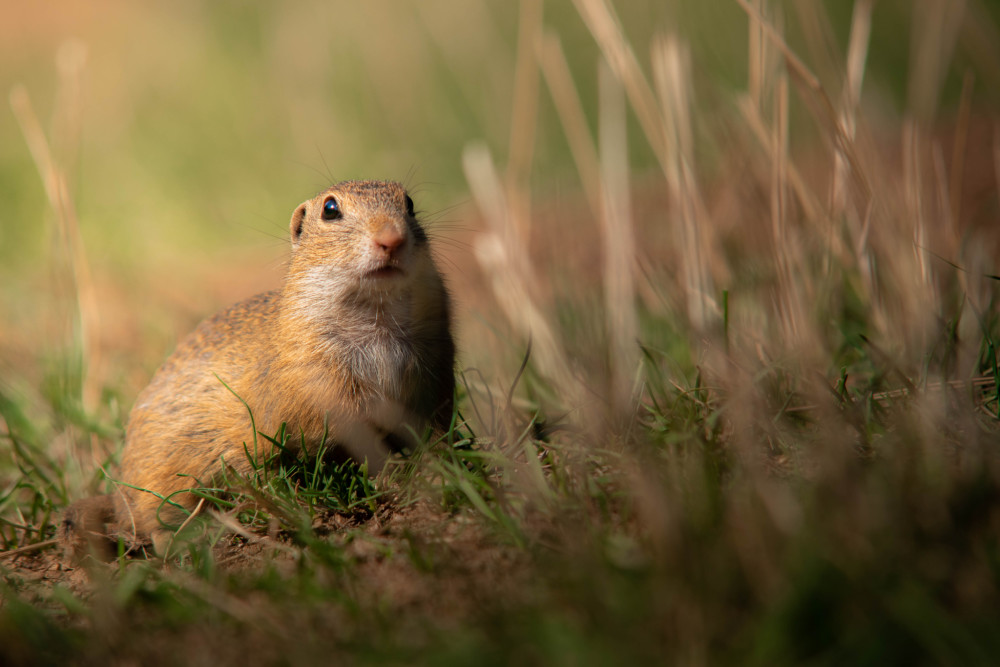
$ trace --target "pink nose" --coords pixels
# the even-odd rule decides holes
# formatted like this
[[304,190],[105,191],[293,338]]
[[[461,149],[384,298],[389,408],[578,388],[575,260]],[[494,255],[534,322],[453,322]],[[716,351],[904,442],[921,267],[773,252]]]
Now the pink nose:
[[388,228],[380,231],[374,235],[372,239],[376,249],[390,256],[405,242],[405,235],[396,229]]

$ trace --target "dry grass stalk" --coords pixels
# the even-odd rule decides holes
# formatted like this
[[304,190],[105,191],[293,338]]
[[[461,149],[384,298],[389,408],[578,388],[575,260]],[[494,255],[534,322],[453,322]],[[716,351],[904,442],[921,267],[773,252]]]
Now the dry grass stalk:
[[56,61],[59,78],[50,133],[53,154],[56,162],[64,166],[64,173],[69,189],[73,189],[73,174],[72,167],[77,164],[82,128],[82,80],[87,58],[87,46],[80,41],[72,40],[61,44],[56,55]]
[[193,520],[201,513],[205,503],[205,499],[204,497],[200,499],[195,508],[191,513],[182,523],[178,528],[177,531],[171,534],[163,553],[164,561],[168,558],[177,536],[182,533],[185,528],[190,525]]
[[827,131],[832,142],[845,155],[861,202],[860,209],[867,209],[872,199],[872,188],[861,166],[854,141],[848,135],[839,121],[835,108],[818,78],[792,50],[785,41],[779,30],[765,19],[763,15],[745,0],[736,0],[753,21],[760,23],[766,37],[782,54],[787,70],[803,93],[802,98],[811,108],[820,128]]
[[[836,218],[814,215],[813,207],[807,203],[803,212],[806,219],[821,222],[825,219],[826,228],[823,237],[830,250],[843,266],[856,265],[865,281],[865,292],[873,303],[878,301],[878,260],[867,252],[872,231],[871,224],[876,218],[875,201],[872,183],[862,164],[852,125],[849,130],[845,123],[851,116],[843,114],[844,104],[838,112],[819,80],[798,56],[789,47],[778,28],[765,20],[761,13],[746,0],[736,0],[753,21],[760,23],[767,39],[782,54],[786,68],[823,134],[830,142],[843,164],[842,179],[836,188],[843,193],[840,197],[847,211],[853,210],[848,204],[853,202],[854,225],[848,224],[847,230],[852,236],[852,247],[849,251],[843,245],[835,224]],[[860,96],[860,86],[863,79],[866,23],[865,7],[861,7],[855,17],[849,65],[853,70],[846,75],[845,85],[849,91],[853,88]],[[800,202],[809,202],[809,197],[802,194],[806,189],[790,164],[786,162],[786,174]],[[759,136],[763,123],[754,119],[749,102],[741,105],[752,129]],[[876,308],[871,317],[879,323],[879,330],[884,331],[887,321],[882,311]],[[898,263],[893,253],[889,252],[890,261]]]
[[[64,167],[56,159],[31,103],[27,90],[21,85],[16,85],[10,93],[10,105],[19,124],[43,184],[47,199],[55,215],[58,233],[69,256],[75,289],[79,323],[78,331],[83,358],[81,399],[85,409],[92,410],[96,405],[101,385],[100,315],[89,263],[79,228],[79,223]],[[78,137],[78,131],[74,133],[71,128],[78,125],[78,119],[73,119],[74,111],[78,114],[79,82],[85,62],[86,51],[77,44],[63,49],[60,53],[60,87],[56,97],[67,105],[66,109],[57,109],[57,127],[63,128],[59,133],[67,144]],[[74,149],[67,147],[63,150],[68,154],[73,154]]]
[[[945,163],[943,150],[939,142],[935,141],[931,145],[931,157],[934,179],[932,193],[936,193],[936,206],[933,210],[937,219],[934,227],[939,233],[932,251],[941,256],[958,259],[958,250],[956,228],[956,224],[949,201],[949,186],[950,178]],[[961,271],[959,277],[961,281]]]
[[[824,218],[823,209],[820,203],[795,165],[789,161],[786,165],[786,173],[787,179],[806,220],[813,221],[819,221]],[[748,94],[738,98],[737,106],[749,130],[762,149],[766,151],[765,159],[768,163],[773,159],[771,155],[772,145],[770,134],[757,106]],[[839,240],[831,239],[836,249],[840,247]]]
[[636,254],[630,197],[629,176],[624,98],[620,84],[603,61],[599,69],[600,101],[599,133],[602,192],[601,229],[603,240],[603,272],[606,327],[609,344],[612,378],[612,407],[617,412],[627,411],[631,404],[633,379],[639,363],[638,326],[635,303],[634,271]]
[[[783,340],[802,352],[806,344],[815,341],[814,332],[806,330],[807,314],[805,308],[807,292],[815,292],[814,286],[802,277],[808,275],[801,263],[802,253],[797,232],[789,226],[787,192],[794,169],[789,159],[788,80],[787,71],[776,57],[775,46],[784,44],[780,27],[764,22],[761,12],[750,23],[760,25],[762,38],[750,43],[749,61],[760,63],[760,71],[755,76],[761,77],[766,85],[754,100],[753,87],[762,85],[750,78],[748,82],[749,92],[744,105],[744,115],[755,127],[761,143],[767,147],[770,170],[770,212],[772,245],[777,273],[777,290],[774,296],[777,318],[780,323]],[[810,213],[818,216],[820,212],[808,187],[796,176]],[[764,108],[771,108],[773,119],[768,130],[760,116]],[[773,96],[773,101],[767,98],[768,92]]]
[[799,349],[806,343],[814,339],[805,331],[804,292],[810,286],[800,278],[806,274],[797,260],[802,256],[796,236],[788,226],[786,192],[788,153],[788,78],[778,73],[775,89],[774,120],[772,127],[772,162],[770,207],[772,227],[772,236],[778,279],[779,318],[783,327],[784,340]]
[[[900,179],[875,147],[858,143],[858,115],[870,40],[873,3],[866,1],[855,4],[839,102],[834,106],[820,81],[788,46],[776,24],[765,19],[759,3],[737,0],[770,44],[782,54],[787,71],[821,131],[834,148],[830,214],[823,213],[784,150],[779,132],[783,122],[778,112],[774,123],[764,122],[760,110],[770,99],[755,100],[750,92],[740,103],[741,113],[759,144],[765,148],[772,175],[772,231],[779,254],[779,299],[783,313],[801,313],[808,325],[807,311],[801,307],[825,289],[821,277],[805,265],[805,248],[815,247],[813,240],[822,239],[841,269],[857,268],[863,281],[862,297],[874,332],[895,346],[920,348],[935,331],[933,319],[943,305],[940,290],[952,278],[933,257],[933,253],[968,266],[981,266],[981,259],[960,258],[957,206],[963,176],[957,171],[964,158],[963,132],[967,132],[967,120],[962,120],[972,89],[968,80],[962,98],[951,170],[945,168],[944,153],[930,145],[922,125],[909,120],[903,134],[903,171]],[[912,65],[930,75],[946,68],[950,50],[935,42],[930,49],[938,60],[931,63],[926,55]],[[786,183],[795,194],[805,227],[789,226],[781,189]],[[772,79],[761,64],[747,85],[766,89],[769,79],[780,89],[780,71]],[[785,332],[803,341],[803,334],[788,319]],[[952,7],[941,15],[950,26],[960,8]],[[963,369],[975,363],[969,350],[960,353]],[[767,63],[767,57],[758,51],[748,55],[751,63]],[[958,289],[972,289],[966,276],[956,275]],[[900,238],[908,238],[913,252],[900,252]],[[970,328],[976,319],[970,310],[962,323]],[[799,292],[798,297],[785,301],[790,287]],[[778,90],[774,98],[780,108],[782,95]],[[751,46],[762,50],[760,43],[751,40]],[[808,235],[822,228],[822,236]],[[850,250],[843,244],[850,237]],[[982,305],[968,304],[981,311]]]
[[[822,86],[817,78],[799,57],[787,44],[779,32],[767,19],[763,11],[746,0],[737,0],[737,2],[751,18],[751,22],[760,26],[761,33],[766,38],[765,42],[769,42],[779,49],[790,71],[797,75],[808,88],[816,90],[822,90]],[[751,45],[750,59],[765,62],[767,48],[764,43],[756,43]]]
[[926,121],[932,117],[937,107],[940,92],[965,14],[966,0],[919,0],[918,6],[913,13],[913,27],[911,33],[910,66],[908,90],[908,110],[919,119]]
[[[763,56],[765,45],[762,22],[757,21],[748,21],[748,90],[749,98],[755,109],[760,109],[763,96],[764,63]],[[762,14],[764,13],[764,0],[753,0],[753,6],[756,11]]]
[[[846,61],[846,78],[841,95],[839,119],[846,135],[853,140],[856,132],[856,119],[861,93],[870,38],[873,0],[862,0],[854,5]],[[838,218],[847,207],[847,188],[848,164],[846,156],[839,150],[835,150],[832,192],[833,208],[833,217]],[[856,251],[862,256],[867,240],[867,234],[859,233],[854,236],[860,240]]]
[[534,296],[535,273],[530,264],[528,249],[514,231],[519,225],[511,220],[512,212],[508,205],[504,189],[487,148],[481,145],[471,145],[463,152],[463,166],[473,197],[487,224],[488,230],[477,237],[474,248],[477,260],[491,279],[491,288],[498,303],[517,333],[531,341],[534,359],[542,373],[558,386],[570,392],[565,404],[578,407],[581,388],[570,371],[570,366],[555,332]]
[[686,292],[689,319],[696,328],[702,330],[714,321],[718,308],[712,296],[714,289],[708,269],[708,245],[704,232],[711,226],[701,213],[701,198],[695,174],[694,143],[691,115],[692,99],[689,57],[687,50],[673,37],[659,38],[653,43],[652,56],[654,75],[663,114],[663,134],[665,138],[665,159],[662,164],[668,187],[678,218]]
[[539,49],[539,58],[592,210],[600,211],[601,230],[604,238],[604,281],[607,329],[612,355],[613,392],[616,409],[624,408],[630,401],[633,374],[638,363],[635,341],[639,333],[635,309],[635,269],[637,265],[628,180],[624,108],[622,104],[620,85],[606,66],[600,69],[601,98],[600,129],[601,153],[598,157],[588,129],[583,110],[558,39],[551,34],[546,36]]
[[967,142],[972,111],[973,93],[975,78],[971,71],[967,71],[963,79],[963,86],[960,99],[956,123],[955,139],[952,154],[948,202],[952,220],[957,223],[961,217],[961,193]]
[[846,64],[846,78],[842,100],[842,107],[845,114],[845,127],[853,137],[857,110],[860,100],[870,41],[873,0],[860,0],[853,8]]
[[[235,518],[237,510],[226,512],[215,510],[209,510],[208,514],[230,532],[239,536],[254,544],[260,544],[276,552],[281,552],[294,557],[299,555],[298,551],[282,542],[265,535],[249,530]],[[241,509],[253,509],[249,506]]]
[[806,0],[794,0],[791,5],[795,12],[801,30],[802,40],[810,56],[810,60],[820,79],[826,82],[826,85],[840,88],[843,84],[845,58],[838,44],[833,24],[824,4]]
[[905,187],[905,198],[909,219],[913,222],[912,237],[912,248],[919,271],[920,282],[925,286],[931,286],[931,274],[926,255],[927,241],[924,200],[925,190],[922,172],[921,148],[924,143],[921,139],[921,129],[916,121],[906,120],[903,126],[902,144],[903,156],[903,175]]
[[548,31],[541,40],[538,56],[541,62],[542,70],[552,98],[583,186],[584,193],[592,210],[597,211],[601,209],[602,201],[600,193],[601,183],[599,158],[589,131],[584,110],[574,83],[558,36]]
[[596,41],[604,57],[623,84],[632,107],[652,148],[662,164],[666,162],[664,138],[660,120],[660,115],[654,94],[642,72],[640,65],[631,47],[625,38],[619,21],[606,0],[574,0],[574,4]]
[[531,235],[527,226],[530,222],[530,197],[526,182],[531,169],[535,140],[538,100],[538,65],[535,56],[536,46],[541,38],[543,12],[541,0],[522,0],[520,7],[517,58],[515,69],[509,148],[506,176],[506,190],[511,208],[516,212],[511,220],[516,224],[525,226],[516,229],[523,244]]
[[[933,318],[938,315],[941,302],[937,282],[934,277],[930,222],[938,218],[933,211],[933,191],[926,175],[925,157],[927,144],[924,131],[916,121],[910,119],[903,122],[901,140],[902,172],[897,194],[883,191],[879,205],[879,228],[873,229],[872,250],[879,285],[873,295],[873,318],[882,337],[913,349],[923,349],[927,344],[927,336],[933,332]],[[909,245],[908,253],[903,244]]]
[[507,176],[508,181],[520,183],[530,170],[532,160],[537,116],[538,94],[538,68],[535,56],[536,46],[541,37],[542,19],[542,4],[540,0],[522,0],[520,7],[517,58],[515,68]]
[[961,42],[963,49],[973,62],[976,69],[991,87],[1000,89],[1000,32],[983,0],[968,0],[961,30]]

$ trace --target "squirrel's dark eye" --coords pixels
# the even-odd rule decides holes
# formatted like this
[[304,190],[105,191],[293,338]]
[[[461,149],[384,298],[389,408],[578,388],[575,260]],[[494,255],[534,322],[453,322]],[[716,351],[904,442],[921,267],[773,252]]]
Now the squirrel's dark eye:
[[410,217],[414,216],[414,204],[411,198],[406,194],[405,199],[406,212]]
[[325,220],[333,220],[341,218],[342,214],[338,203],[334,197],[326,200],[323,206],[323,211],[322,218]]

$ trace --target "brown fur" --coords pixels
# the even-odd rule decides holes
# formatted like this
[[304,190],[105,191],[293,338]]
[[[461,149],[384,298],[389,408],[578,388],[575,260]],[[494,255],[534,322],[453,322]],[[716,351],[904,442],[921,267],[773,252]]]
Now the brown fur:
[[[254,451],[249,406],[258,432],[273,436],[284,422],[294,445],[303,442],[314,453],[326,439],[377,470],[389,452],[385,439],[408,439],[409,427],[446,426],[452,411],[454,345],[450,332],[449,299],[430,253],[423,229],[408,211],[404,187],[390,182],[351,181],[340,183],[297,207],[290,223],[293,251],[284,286],[233,305],[200,324],[178,347],[139,396],[130,414],[115,503],[118,530],[144,537],[182,520],[184,514],[160,499],[165,497],[190,510],[198,500],[186,490],[200,483],[209,484],[225,463],[244,473],[251,471],[243,445]],[[343,217],[323,220],[323,206],[335,197]],[[267,440],[257,437],[258,454],[268,454]]]

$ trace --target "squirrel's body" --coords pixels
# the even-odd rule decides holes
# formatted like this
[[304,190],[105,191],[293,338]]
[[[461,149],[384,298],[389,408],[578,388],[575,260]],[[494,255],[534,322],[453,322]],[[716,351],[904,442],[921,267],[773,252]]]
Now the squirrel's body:
[[390,450],[389,444],[409,440],[409,434],[428,425],[446,427],[452,413],[454,346],[450,331],[449,298],[430,254],[427,237],[414,216],[412,202],[401,185],[386,182],[350,181],[338,184],[296,208],[291,223],[293,253],[283,288],[244,300],[202,322],[175,350],[137,399],[129,419],[114,506],[118,530],[142,536],[179,524],[185,514],[174,505],[190,510],[198,500],[188,489],[210,484],[226,464],[245,474],[252,468],[246,452],[261,458],[270,452],[269,443],[253,431],[273,437],[284,422],[290,443],[315,453],[324,442],[378,468]]

